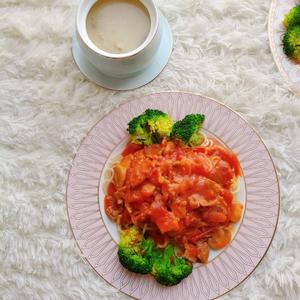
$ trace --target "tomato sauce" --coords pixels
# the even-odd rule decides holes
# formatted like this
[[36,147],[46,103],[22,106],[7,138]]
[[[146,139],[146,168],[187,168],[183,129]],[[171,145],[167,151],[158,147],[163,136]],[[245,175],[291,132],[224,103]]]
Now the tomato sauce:
[[179,247],[183,256],[192,261],[206,262],[208,258],[209,248],[220,249],[226,246],[231,241],[231,225],[240,219],[242,212],[242,204],[236,201],[230,189],[241,174],[239,163],[234,153],[218,143],[211,143],[206,147],[184,147],[176,142],[164,140],[160,145],[141,146],[129,143],[122,153],[122,159],[114,168],[114,177],[108,187],[105,199],[105,209],[108,216],[122,227],[135,225],[145,230],[148,236],[161,245],[171,241]]

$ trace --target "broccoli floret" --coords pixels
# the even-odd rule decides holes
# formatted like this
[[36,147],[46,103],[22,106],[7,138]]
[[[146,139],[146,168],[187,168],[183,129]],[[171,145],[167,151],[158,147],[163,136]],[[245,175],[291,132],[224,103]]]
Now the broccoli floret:
[[152,144],[160,143],[164,137],[169,137],[173,123],[172,119],[165,113],[161,111],[157,110],[147,109],[143,114],[131,120],[128,124],[128,131],[130,135],[130,138],[133,143],[149,145]]
[[148,259],[145,258],[138,253],[133,249],[131,248],[126,247],[124,248],[119,248],[118,253],[120,263],[127,269],[132,272],[137,273],[144,274],[148,274],[151,270],[151,266]]
[[174,248],[170,243],[164,250],[163,254],[159,257],[155,259],[153,264],[152,273],[157,281],[162,284],[168,286],[175,285],[179,283],[185,278],[191,274],[193,269],[192,265],[186,260],[182,258],[178,258],[175,253]]
[[152,144],[152,141],[150,133],[148,128],[147,127],[147,119],[145,115],[146,114],[143,114],[136,117],[129,122],[127,131],[129,132],[131,141],[134,143],[139,144],[143,144],[148,145]]
[[148,121],[148,125],[150,129],[150,131],[155,142],[161,142],[162,138],[170,135],[171,129],[173,125],[173,120],[167,114],[162,112],[158,110],[152,110],[148,109],[145,113],[147,117]]
[[200,144],[201,142],[201,136],[199,132],[200,129],[205,119],[205,116],[201,114],[190,114],[185,117],[185,118],[181,120],[176,122],[173,126],[171,133],[171,138],[176,138],[182,141],[184,144],[192,146],[196,146]]
[[284,35],[283,40],[283,49],[285,54],[292,59],[298,62],[300,62],[300,26],[293,26],[288,29]]
[[178,258],[175,253],[174,248],[170,243],[163,252],[159,251],[155,246],[153,241],[150,239],[146,239],[139,231],[137,227],[134,226],[122,231],[118,252],[120,263],[128,270],[136,273],[145,274],[151,273],[159,283],[169,286],[178,284],[181,281],[186,277],[191,274],[193,266],[188,261],[182,258]]
[[300,24],[300,5],[298,5],[293,8],[286,14],[284,18],[283,23],[286,28],[288,28],[295,25]]
[[129,229],[125,230],[122,232],[118,250],[119,261],[124,267],[130,271],[137,273],[143,274],[147,274],[151,271],[153,263],[152,258],[152,251],[154,247],[154,243],[152,240],[144,238],[139,231],[135,226],[134,226]]

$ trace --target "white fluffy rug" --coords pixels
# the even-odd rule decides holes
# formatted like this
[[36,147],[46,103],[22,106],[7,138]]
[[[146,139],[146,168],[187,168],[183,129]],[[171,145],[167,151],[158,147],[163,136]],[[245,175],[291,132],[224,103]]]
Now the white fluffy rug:
[[73,157],[82,139],[90,127],[105,114],[120,103],[152,92],[172,90],[181,90],[201,93],[219,99],[241,114],[257,129],[269,148],[276,164],[281,186],[281,213],[277,233],[268,254],[250,278],[222,299],[253,299],[262,300],[300,299],[300,106],[300,100],[289,92],[274,63],[268,46],[267,23],[270,0],[159,0],[158,4],[170,23],[174,34],[175,47],[169,64],[162,74],[148,86],[129,92],[114,92],[103,89],[86,80],[74,64],[70,49],[77,1],[65,0],[0,0],[0,6],[0,231],[0,299],[114,299],[127,297],[108,285],[83,262],[71,234],[66,214],[65,193],[66,178]]

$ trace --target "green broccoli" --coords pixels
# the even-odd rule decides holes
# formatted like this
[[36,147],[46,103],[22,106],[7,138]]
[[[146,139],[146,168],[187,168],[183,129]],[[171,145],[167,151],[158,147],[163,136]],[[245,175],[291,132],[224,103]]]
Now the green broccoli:
[[130,271],[137,273],[143,274],[147,274],[151,271],[153,263],[152,258],[154,251],[154,242],[149,239],[145,239],[139,231],[137,227],[134,226],[129,229],[123,231],[121,235],[118,252],[119,260],[124,267]]
[[283,40],[283,49],[285,54],[292,59],[298,62],[300,62],[300,26],[293,26],[288,29],[284,35]]
[[143,144],[147,145],[160,143],[164,137],[169,137],[173,123],[172,119],[165,113],[159,110],[147,109],[143,114],[138,116],[131,120],[128,124],[128,131],[130,135],[130,138],[133,143],[139,144]]
[[185,278],[191,274],[193,268],[191,263],[186,260],[182,258],[178,258],[175,253],[174,248],[170,243],[164,250],[163,254],[159,257],[155,259],[153,264],[152,273],[157,281],[162,284],[168,286],[175,285],[179,283]]
[[150,133],[148,128],[147,127],[147,118],[145,114],[143,114],[136,117],[129,122],[127,131],[129,132],[131,141],[134,143],[139,144],[144,144],[148,145],[152,144],[152,141]]
[[122,232],[118,251],[119,261],[125,268],[132,272],[143,274],[151,273],[159,283],[169,286],[177,284],[186,277],[191,274],[193,266],[188,261],[182,258],[178,258],[175,253],[174,248],[170,243],[162,252],[157,249],[154,243],[151,239],[147,239],[141,234],[136,226],[132,226],[132,227]]
[[292,26],[300,24],[300,5],[298,5],[293,8],[286,14],[284,18],[283,23],[286,28],[288,28]]
[[201,136],[199,132],[200,129],[205,119],[205,116],[201,114],[191,114],[186,116],[185,117],[185,118],[181,120],[176,122],[173,126],[171,133],[171,138],[176,138],[182,141],[184,144],[192,146],[196,146],[200,144],[201,142]]

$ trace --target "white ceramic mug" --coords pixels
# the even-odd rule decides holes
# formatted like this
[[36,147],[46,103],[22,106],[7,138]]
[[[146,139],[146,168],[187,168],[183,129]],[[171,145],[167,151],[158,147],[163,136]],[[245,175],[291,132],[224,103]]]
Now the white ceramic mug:
[[87,17],[90,10],[97,0],[82,0],[79,5],[76,20],[76,35],[79,46],[84,54],[91,64],[95,66],[99,71],[106,75],[113,77],[121,77],[123,78],[132,76],[144,70],[151,62],[160,44],[162,35],[161,30],[159,13],[156,4],[151,0],[140,0],[148,11],[150,16],[150,23],[151,21],[150,31],[145,41],[136,49],[128,53],[116,54],[106,52],[100,49],[92,42],[87,33],[86,22]]

